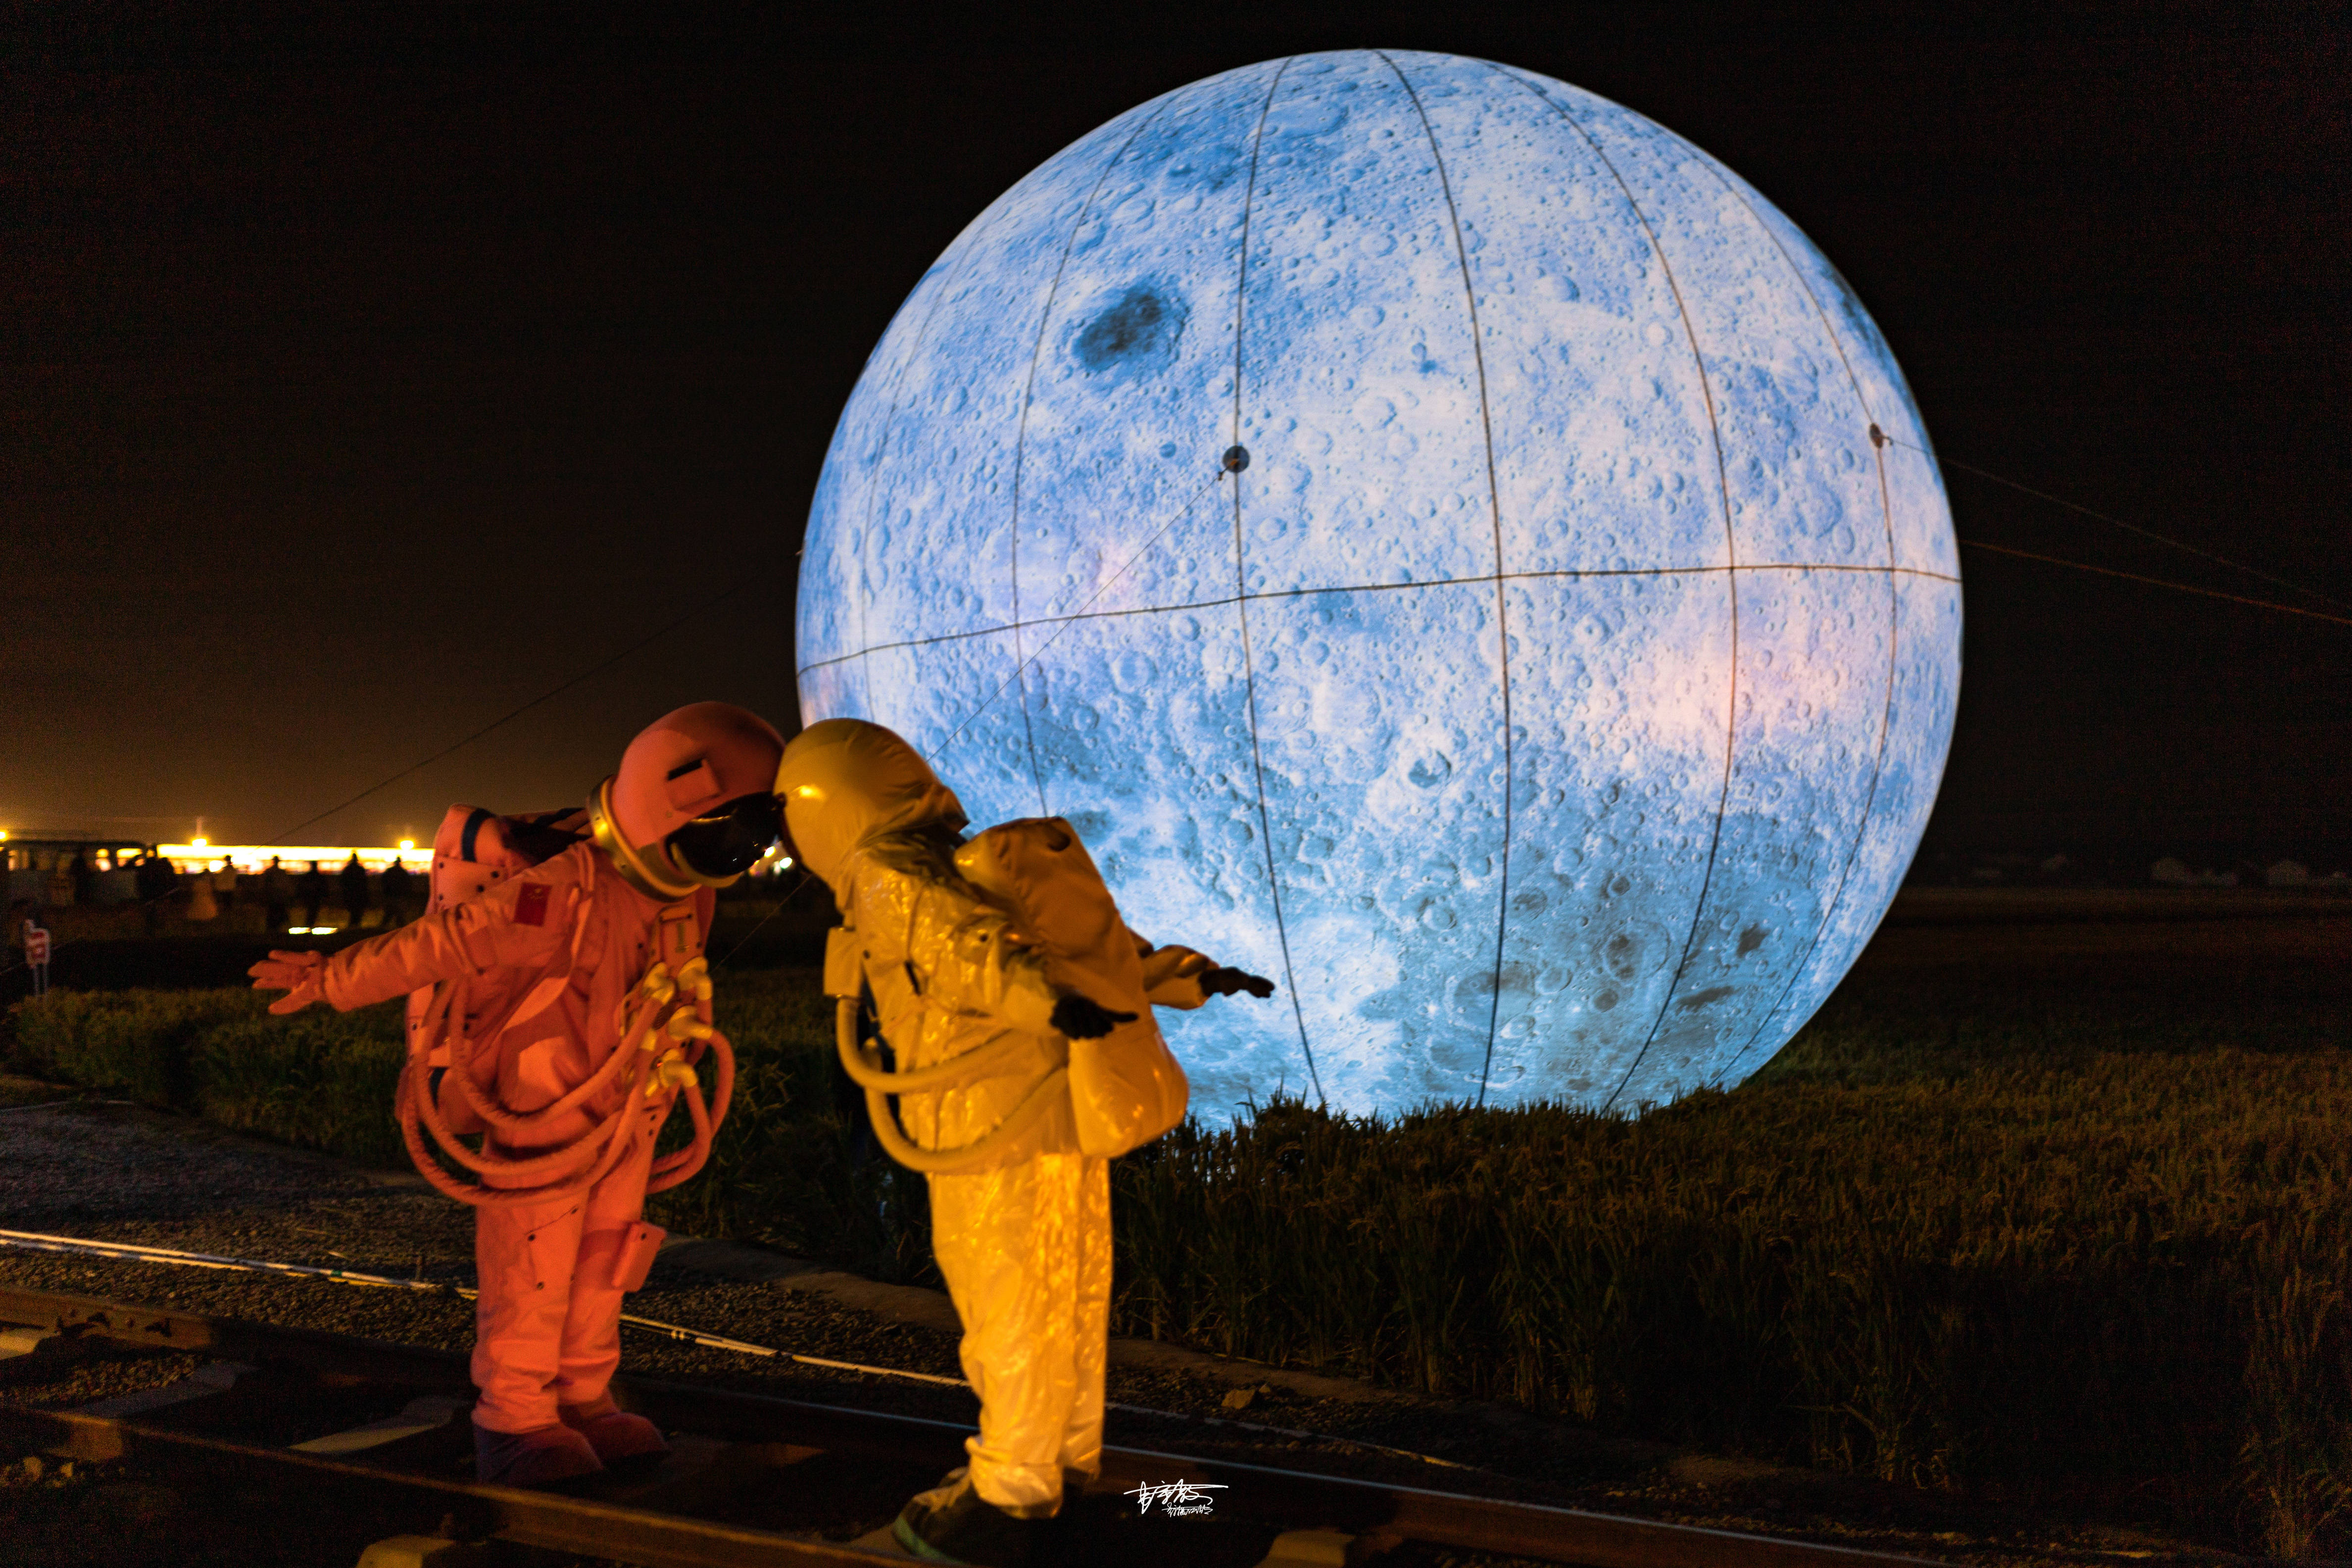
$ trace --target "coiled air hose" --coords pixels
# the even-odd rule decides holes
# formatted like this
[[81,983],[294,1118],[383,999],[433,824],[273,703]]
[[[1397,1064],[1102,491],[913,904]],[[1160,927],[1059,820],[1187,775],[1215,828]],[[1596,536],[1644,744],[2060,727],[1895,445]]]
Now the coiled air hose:
[[900,1165],[928,1174],[958,1173],[980,1168],[1003,1154],[1066,1094],[1067,1065],[1057,1065],[1041,1076],[999,1125],[974,1142],[953,1149],[929,1150],[908,1140],[885,1097],[898,1094],[936,1092],[978,1081],[1034,1045],[1034,1040],[1013,1035],[929,1068],[902,1073],[888,1071],[860,1045],[857,1029],[858,996],[836,997],[836,1047],[844,1069],[863,1089],[869,1118],[882,1149]]
[[[448,984],[411,1039],[395,1100],[403,1139],[418,1171],[442,1194],[473,1206],[509,1206],[566,1198],[586,1191],[658,1132],[677,1100],[649,1105],[674,1092],[688,1107],[695,1132],[687,1147],[654,1160],[646,1191],[659,1193],[693,1177],[709,1159],[714,1132],[727,1112],[736,1071],[731,1046],[709,1017],[711,989],[706,961],[698,955],[673,973],[657,961],[618,1007],[621,1041],[596,1073],[551,1104],[528,1112],[513,1110],[477,1081],[471,1069],[477,1042],[496,1039],[509,1017],[470,1033],[447,1022],[465,1018],[463,981]],[[455,1084],[461,1102],[487,1129],[480,1150],[469,1148],[449,1124],[430,1076],[432,1046],[446,1037],[450,1057],[439,1089]],[[534,1148],[534,1140],[570,1117],[592,1115],[588,1128],[549,1147]],[[468,1184],[448,1172],[425,1141],[427,1131],[444,1157],[481,1179]],[[711,1099],[705,1104],[697,1068],[707,1054],[714,1072]],[[608,1107],[600,1113],[587,1109],[602,1100]]]

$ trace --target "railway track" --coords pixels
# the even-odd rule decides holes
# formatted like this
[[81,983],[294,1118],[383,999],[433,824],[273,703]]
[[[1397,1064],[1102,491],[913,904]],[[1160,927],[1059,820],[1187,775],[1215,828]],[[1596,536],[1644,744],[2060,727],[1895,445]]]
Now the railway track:
[[[623,1374],[614,1396],[673,1434],[674,1453],[655,1470],[561,1489],[527,1490],[473,1482],[467,1359],[453,1352],[60,1294],[0,1288],[0,1324],[18,1325],[6,1348],[33,1355],[121,1356],[168,1351],[199,1358],[189,1376],[75,1409],[0,1408],[0,1425],[64,1457],[101,1461],[131,1457],[259,1472],[272,1485],[363,1499],[373,1517],[415,1518],[410,1536],[369,1549],[383,1568],[432,1561],[435,1542],[494,1542],[663,1568],[767,1568],[767,1564],[871,1564],[903,1558],[887,1542],[887,1525],[904,1499],[960,1462],[967,1428],[953,1424]],[[1596,1568],[1874,1568],[1923,1560],[1160,1451],[1108,1448],[1102,1475],[1066,1508],[1055,1551],[1058,1564],[1250,1568],[1426,1561],[1431,1549]]]

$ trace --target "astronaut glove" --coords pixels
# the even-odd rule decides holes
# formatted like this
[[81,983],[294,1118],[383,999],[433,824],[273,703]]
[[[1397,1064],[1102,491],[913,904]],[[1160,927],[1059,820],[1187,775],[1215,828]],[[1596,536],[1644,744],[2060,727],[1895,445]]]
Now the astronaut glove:
[[1226,995],[1244,991],[1259,999],[1270,998],[1276,987],[1271,980],[1232,967],[1215,967],[1203,972],[1198,979],[1204,993],[1210,995]]
[[1133,1021],[1138,1015],[1109,1011],[1083,995],[1073,993],[1063,995],[1056,1004],[1049,1020],[1050,1026],[1069,1039],[1093,1039],[1107,1036],[1118,1025]]
[[256,990],[283,990],[289,994],[271,1003],[268,1010],[274,1015],[292,1014],[324,999],[323,984],[324,954],[317,952],[272,951],[268,958],[248,968]]

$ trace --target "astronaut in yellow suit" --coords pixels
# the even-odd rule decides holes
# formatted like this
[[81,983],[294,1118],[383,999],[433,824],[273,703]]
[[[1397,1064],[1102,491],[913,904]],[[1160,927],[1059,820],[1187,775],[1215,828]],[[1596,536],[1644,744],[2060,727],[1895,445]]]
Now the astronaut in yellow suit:
[[[961,1362],[982,1403],[979,1436],[967,1441],[970,1465],[911,1502],[895,1528],[899,1543],[923,1560],[998,1565],[1025,1562],[1041,1523],[1060,1510],[1066,1471],[1089,1478],[1099,1471],[1111,1256],[1108,1162],[1081,1152],[1068,1094],[1054,1069],[1068,1061],[1072,1041],[1100,1039],[1139,1020],[1064,984],[1000,899],[992,899],[958,865],[967,820],[957,797],[899,736],[864,721],[828,720],[789,742],[777,776],[790,837],[803,863],[830,886],[845,922],[828,963],[827,991],[845,999],[867,985],[900,1079],[945,1086],[897,1097],[903,1140],[877,1110],[877,1130],[901,1160],[922,1169],[933,1151],[981,1151],[952,1173],[931,1162],[929,1176],[934,1252],[964,1329]],[[1141,1002],[1191,1008],[1234,991],[1270,996],[1273,984],[1181,948],[1153,948],[1129,935],[1141,952]]]

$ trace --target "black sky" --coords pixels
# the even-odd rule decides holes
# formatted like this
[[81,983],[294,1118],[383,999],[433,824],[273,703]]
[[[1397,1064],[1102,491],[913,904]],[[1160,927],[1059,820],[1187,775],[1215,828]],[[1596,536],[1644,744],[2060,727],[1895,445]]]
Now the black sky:
[[[637,726],[678,701],[719,696],[792,722],[792,564],[825,440],[866,353],[924,267],[983,205],[1057,148],[1142,99],[1218,70],[1299,49],[1371,46],[1443,49],[1527,66],[1625,102],[1719,155],[1790,214],[1851,279],[1894,345],[1941,452],[2263,567],[2348,603],[2352,37],[2340,5],[1936,10],[1430,5],[1300,11],[1094,7],[1056,19],[995,10],[948,26],[859,5],[814,24],[778,8],[325,6],[13,14],[0,66],[0,825],[237,838],[274,837],[749,580],[718,613],[303,835],[311,843],[426,835],[453,799],[520,810],[577,800]],[[1968,667],[1938,837],[2056,847],[2130,840],[2352,855],[2352,631],[1967,551]],[[1949,471],[1960,536],[2262,596],[2272,589]]]

